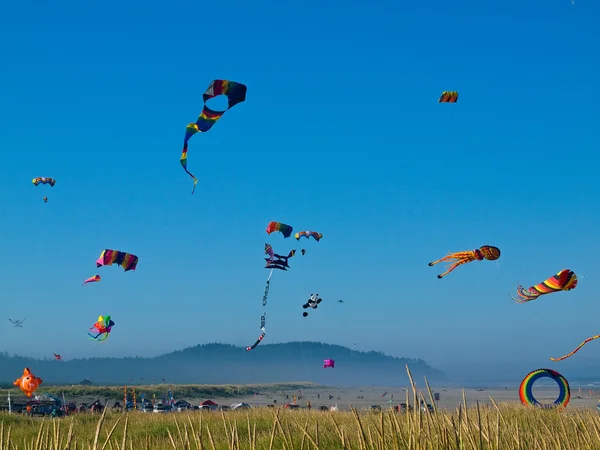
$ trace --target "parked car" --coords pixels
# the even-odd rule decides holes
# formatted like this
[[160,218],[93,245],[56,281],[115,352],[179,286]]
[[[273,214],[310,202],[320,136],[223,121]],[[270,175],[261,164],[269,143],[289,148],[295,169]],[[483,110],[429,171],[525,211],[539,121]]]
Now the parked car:
[[250,405],[246,403],[239,403],[231,406],[231,410],[250,409],[252,408],[251,405]]

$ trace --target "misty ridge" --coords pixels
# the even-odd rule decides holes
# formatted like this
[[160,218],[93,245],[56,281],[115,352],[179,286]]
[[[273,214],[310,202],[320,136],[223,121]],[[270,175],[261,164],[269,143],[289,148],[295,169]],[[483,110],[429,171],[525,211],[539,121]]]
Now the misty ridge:
[[[29,367],[35,375],[42,378],[45,384],[78,384],[87,378],[95,385],[142,385],[168,383],[177,384],[253,384],[295,382],[311,382],[331,386],[407,386],[409,382],[405,366],[408,365],[414,377],[422,380],[424,375],[431,382],[443,382],[447,379],[443,372],[428,365],[425,361],[418,359],[393,357],[377,351],[361,352],[346,347],[315,342],[292,342],[277,344],[262,344],[249,352],[243,347],[218,343],[203,344],[154,357],[86,358],[58,361],[53,358],[37,359],[0,352],[0,384],[9,385],[22,374],[24,367]],[[324,359],[335,359],[335,368],[323,368]]]

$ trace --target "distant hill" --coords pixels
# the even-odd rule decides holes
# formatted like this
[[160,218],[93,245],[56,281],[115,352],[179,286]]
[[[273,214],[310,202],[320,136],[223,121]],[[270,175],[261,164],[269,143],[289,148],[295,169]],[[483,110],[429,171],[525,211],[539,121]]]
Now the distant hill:
[[[414,378],[425,375],[430,381],[445,381],[445,375],[440,371],[431,367],[424,360],[388,356],[380,352],[360,352],[342,346],[325,344],[317,342],[292,342],[281,344],[262,344],[250,352],[241,347],[216,343],[199,345],[151,358],[105,358],[75,359],[66,361],[42,360],[0,353],[0,384],[10,383],[20,376],[24,367],[29,367],[35,375],[41,377],[45,384],[78,384],[89,377],[94,385],[124,384],[133,385],[145,385],[162,382],[163,378],[169,383],[178,384],[250,384],[292,382],[310,382],[334,386],[368,385],[379,386],[407,385],[408,381],[405,368],[408,363]],[[323,369],[323,359],[335,359],[335,369]]]

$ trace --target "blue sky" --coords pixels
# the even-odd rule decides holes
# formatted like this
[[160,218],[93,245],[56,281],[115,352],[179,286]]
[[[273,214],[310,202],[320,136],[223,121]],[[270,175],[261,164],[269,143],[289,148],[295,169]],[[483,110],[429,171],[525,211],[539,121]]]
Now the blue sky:
[[[599,271],[598,155],[600,114],[597,97],[600,4],[582,0],[485,2],[426,0],[418,2],[234,2],[212,7],[187,2],[64,2],[7,3],[0,18],[3,62],[0,73],[1,267],[0,286],[4,322],[0,327],[0,350],[35,356],[153,355],[200,343],[220,341],[247,346],[257,338],[266,271],[262,266],[265,241],[279,252],[306,247],[307,255],[292,258],[290,272],[274,274],[268,308],[267,341],[316,340],[420,358],[442,369],[458,364],[521,362],[534,369],[571,350],[587,336],[598,333],[596,284]],[[188,167],[200,179],[193,197],[191,180],[178,163],[185,128],[202,110],[202,93],[214,78],[232,79],[248,85],[247,101],[231,109],[208,133],[191,138]],[[510,302],[516,284],[534,285],[564,268],[574,269],[580,280],[576,290],[547,296],[523,306]],[[439,268],[426,265],[449,251],[469,250],[485,244],[500,246],[503,256],[496,262],[473,262],[438,281]],[[124,273],[120,267],[95,268],[95,261],[104,247],[133,252],[141,258],[136,272]],[[323,240],[300,243],[264,232],[271,219],[324,233]],[[87,340],[86,333],[99,314],[111,314],[116,324],[109,341],[100,345]],[[322,295],[323,305],[304,319],[301,305],[313,291]],[[600,356],[600,347],[594,342],[576,356],[581,362]],[[437,104],[443,90],[460,91],[458,104]],[[32,177],[55,177],[56,187],[32,186]],[[26,328],[11,328],[6,318],[26,318]],[[82,280],[99,272],[103,282],[82,287]]]

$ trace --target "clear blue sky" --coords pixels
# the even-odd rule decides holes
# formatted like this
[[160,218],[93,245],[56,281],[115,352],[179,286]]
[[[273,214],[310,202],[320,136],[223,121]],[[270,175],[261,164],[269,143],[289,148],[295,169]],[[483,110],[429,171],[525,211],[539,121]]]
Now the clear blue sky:
[[[281,252],[306,247],[307,254],[290,260],[291,271],[273,275],[266,343],[317,340],[421,358],[442,369],[452,363],[522,361],[534,369],[567,352],[588,336],[599,332],[597,291],[600,217],[598,198],[600,4],[588,0],[512,1],[499,2],[422,0],[418,2],[378,1],[227,2],[221,6],[189,2],[60,1],[31,4],[6,2],[1,15],[2,65],[0,72],[0,182],[1,302],[0,350],[35,356],[151,355],[216,340],[246,346],[257,338],[266,271],[262,266],[265,241]],[[200,179],[195,196],[189,195],[193,183],[178,162],[185,128],[202,110],[202,93],[214,78],[232,79],[248,85],[247,101],[231,109],[208,133],[191,138],[188,165]],[[529,287],[565,268],[575,270],[580,280],[575,292],[553,294],[523,306],[510,302],[518,281]],[[500,261],[469,263],[442,280],[427,263],[451,251],[474,249],[486,243],[502,248]],[[140,259],[137,271],[125,273],[118,267],[95,268],[95,261],[104,247],[136,253]],[[302,243],[264,232],[271,219],[324,233],[323,241]],[[102,345],[88,341],[86,333],[99,314],[111,314],[116,324],[110,339]],[[305,320],[301,306],[312,291],[320,293],[325,302]],[[437,104],[443,90],[460,91],[458,104]],[[576,356],[582,360],[600,356],[600,344],[592,343]],[[31,185],[36,176],[55,177],[56,187]],[[28,316],[25,329],[15,329],[6,319]],[[103,282],[82,287],[80,282],[99,272]]]

